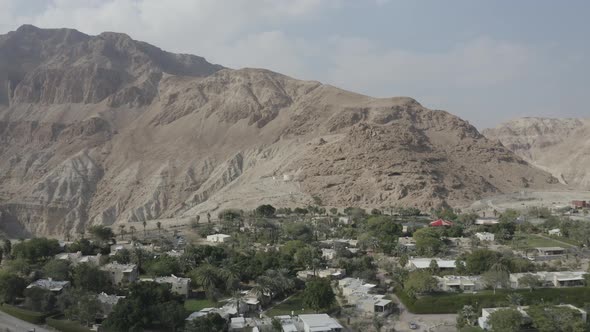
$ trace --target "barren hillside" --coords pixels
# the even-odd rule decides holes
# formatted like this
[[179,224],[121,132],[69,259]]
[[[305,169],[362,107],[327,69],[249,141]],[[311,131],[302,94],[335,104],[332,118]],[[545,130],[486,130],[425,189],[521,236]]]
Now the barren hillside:
[[468,123],[446,112],[427,109],[411,98],[371,98],[312,81],[301,81],[262,69],[227,69],[195,56],[171,54],[122,34],[106,33],[93,37],[69,29],[47,30],[24,26],[0,38],[0,226],[11,234],[51,234],[75,233],[92,223],[138,222],[158,218],[193,215],[226,207],[251,208],[263,203],[285,206],[311,204],[313,195],[319,197],[325,206],[415,206],[426,209],[447,204],[459,204],[488,195],[530,188],[543,188],[559,186],[549,174],[533,167],[497,142],[489,141]]
[[590,189],[590,120],[582,119],[523,118],[504,123],[495,128],[484,130],[484,135],[490,139],[498,140],[521,157],[540,168],[549,171],[563,183],[582,189]]

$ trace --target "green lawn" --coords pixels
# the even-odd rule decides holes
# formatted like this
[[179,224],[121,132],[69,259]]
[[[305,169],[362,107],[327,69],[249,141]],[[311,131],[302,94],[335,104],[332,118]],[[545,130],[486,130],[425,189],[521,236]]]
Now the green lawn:
[[83,326],[76,322],[64,319],[46,318],[46,324],[52,327],[59,331],[64,332],[92,332],[89,328]]
[[521,249],[541,247],[563,247],[567,245],[552,239],[540,237],[540,236],[533,234],[516,233],[512,242],[512,246],[516,249]]
[[218,304],[207,299],[189,299],[184,302],[184,306],[186,310],[192,313],[192,312],[199,311],[205,308],[217,307],[219,305]]

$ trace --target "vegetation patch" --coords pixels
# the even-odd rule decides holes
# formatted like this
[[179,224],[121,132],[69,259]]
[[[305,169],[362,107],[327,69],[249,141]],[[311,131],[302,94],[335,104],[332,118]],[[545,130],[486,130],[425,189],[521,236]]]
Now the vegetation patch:
[[44,313],[41,313],[20,308],[6,304],[3,304],[0,308],[0,310],[10,315],[15,317],[33,324],[43,324],[48,314]]
[[461,309],[466,305],[470,305],[478,309],[482,308],[508,306],[507,295],[517,293],[522,295],[522,305],[531,305],[540,303],[553,304],[560,304],[564,303],[571,304],[578,307],[583,307],[590,302],[590,288],[580,288],[555,288],[537,289],[533,291],[525,290],[497,290],[496,295],[491,291],[486,291],[473,294],[453,294],[445,293],[435,294],[413,298],[409,296],[404,292],[399,292],[397,295],[409,311],[415,314],[444,314],[455,313]]
[[50,317],[46,319],[46,324],[61,332],[88,332],[93,331],[88,328],[81,325],[77,322],[69,320]]

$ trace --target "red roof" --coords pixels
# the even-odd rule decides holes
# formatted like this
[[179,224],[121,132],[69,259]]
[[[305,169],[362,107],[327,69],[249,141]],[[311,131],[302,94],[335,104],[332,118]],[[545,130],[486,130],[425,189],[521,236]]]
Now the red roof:
[[439,219],[430,223],[430,226],[438,227],[439,226],[452,226],[453,224],[452,222],[441,219]]

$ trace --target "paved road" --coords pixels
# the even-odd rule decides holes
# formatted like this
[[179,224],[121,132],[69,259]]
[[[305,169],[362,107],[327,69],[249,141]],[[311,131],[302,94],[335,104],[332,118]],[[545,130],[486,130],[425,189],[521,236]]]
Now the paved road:
[[26,332],[35,329],[35,332],[54,332],[54,330],[49,330],[45,328],[32,324],[9,315],[1,311],[0,312],[0,332]]

